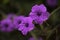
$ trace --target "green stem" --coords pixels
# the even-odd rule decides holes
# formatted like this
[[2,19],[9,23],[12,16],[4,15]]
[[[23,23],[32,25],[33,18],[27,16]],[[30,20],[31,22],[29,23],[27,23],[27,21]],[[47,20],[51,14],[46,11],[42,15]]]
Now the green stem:
[[46,39],[47,40],[48,40],[50,36],[53,32],[54,31],[57,29],[54,29],[50,31]]
[[[60,7],[59,7],[53,11],[50,15],[51,16],[58,10],[60,9]],[[46,21],[44,22],[48,25],[46,26],[50,26]]]
[[30,34],[31,32],[32,37],[36,40],[38,40],[35,34],[31,31]]
[[51,35],[53,32],[54,31],[59,27],[59,23],[53,30],[51,30],[46,38],[46,40],[48,40],[48,39]]
[[46,21],[45,22],[47,26],[50,26]]
[[58,32],[56,28],[56,40],[60,40],[58,38]]
[[60,7],[59,7],[53,11],[50,15],[51,16],[58,10],[60,9]]
[[40,25],[41,30],[43,31],[44,29],[43,25]]

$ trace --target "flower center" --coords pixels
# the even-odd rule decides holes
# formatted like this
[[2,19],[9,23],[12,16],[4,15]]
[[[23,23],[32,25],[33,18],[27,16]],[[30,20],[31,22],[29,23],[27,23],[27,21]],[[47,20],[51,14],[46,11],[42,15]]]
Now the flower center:
[[37,12],[37,16],[40,16],[42,14],[39,12]]
[[18,23],[19,24],[22,22],[19,20]]
[[30,24],[26,23],[25,26],[28,27],[29,25]]
[[5,24],[6,29],[8,26],[8,24]]

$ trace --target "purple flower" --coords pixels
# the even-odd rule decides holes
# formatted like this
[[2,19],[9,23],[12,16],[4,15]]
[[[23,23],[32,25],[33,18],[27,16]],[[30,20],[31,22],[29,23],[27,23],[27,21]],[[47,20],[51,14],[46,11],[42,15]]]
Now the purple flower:
[[1,29],[1,20],[0,22],[0,31]]
[[12,20],[16,15],[14,14],[8,14],[7,16],[7,20],[8,18]]
[[18,29],[18,24],[19,26],[22,22],[23,23],[24,16],[15,16],[13,19],[13,23],[16,29],[17,27]]
[[33,39],[35,38],[31,37],[27,40],[35,40]]
[[57,1],[59,0],[46,0],[46,3],[51,7],[55,7],[57,5]]
[[[32,37],[31,37],[27,40],[36,40]],[[38,40],[42,40],[41,36],[39,39],[38,37]]]
[[25,35],[30,31],[34,29],[34,24],[32,23],[33,21],[34,20],[30,17],[25,17],[23,21],[24,22],[20,24],[18,30],[22,32],[23,35]]
[[0,30],[4,32],[9,32],[14,30],[14,27],[12,21],[9,19],[3,19],[1,22],[1,26],[0,27],[1,29]]
[[31,18],[32,16],[32,18],[36,23],[41,24],[44,22],[42,21],[46,21],[48,18],[50,14],[49,15],[49,11],[48,13],[46,8],[42,3],[41,5],[37,5],[33,6],[31,11],[29,15]]

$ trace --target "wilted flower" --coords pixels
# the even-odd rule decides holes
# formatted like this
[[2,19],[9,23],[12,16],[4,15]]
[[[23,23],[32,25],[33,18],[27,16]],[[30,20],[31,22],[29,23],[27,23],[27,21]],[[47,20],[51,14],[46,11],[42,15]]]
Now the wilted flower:
[[29,16],[33,18],[33,19],[36,23],[41,24],[44,22],[42,21],[46,21],[48,18],[50,14],[49,15],[49,11],[48,13],[46,8],[42,3],[41,5],[37,5],[33,6],[31,11],[29,15]]
[[14,26],[11,20],[9,19],[3,19],[1,22],[0,30],[5,32],[9,32],[14,30]]
[[20,24],[18,30],[22,32],[23,35],[25,35],[30,31],[34,29],[34,24],[32,23],[33,21],[34,20],[30,17],[25,17],[23,21],[24,22]]

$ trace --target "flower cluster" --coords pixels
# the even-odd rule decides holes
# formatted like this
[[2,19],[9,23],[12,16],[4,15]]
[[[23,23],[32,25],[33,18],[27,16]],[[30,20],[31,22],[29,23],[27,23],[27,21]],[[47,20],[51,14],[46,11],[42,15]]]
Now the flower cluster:
[[10,32],[14,30],[15,29],[16,29],[22,32],[23,35],[25,35],[29,32],[34,29],[34,26],[33,21],[37,24],[41,24],[48,19],[49,15],[50,15],[49,12],[48,13],[46,7],[42,4],[40,5],[34,5],[32,8],[30,13],[28,17],[24,16],[20,15],[22,16],[17,16],[13,14],[8,15],[6,19],[3,19],[0,23],[1,27],[0,25],[0,30],[6,32]]

